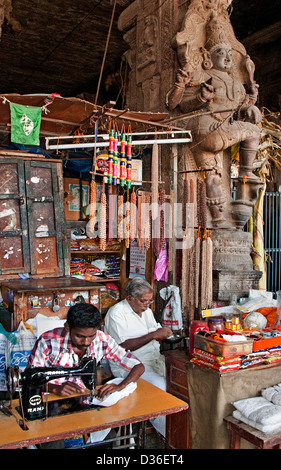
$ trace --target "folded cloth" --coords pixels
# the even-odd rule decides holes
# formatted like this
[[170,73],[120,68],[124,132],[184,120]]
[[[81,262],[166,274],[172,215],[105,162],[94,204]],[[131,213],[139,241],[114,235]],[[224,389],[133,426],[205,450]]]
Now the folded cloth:
[[[91,404],[108,407],[113,405],[119,401],[120,399],[125,397],[131,394],[137,388],[137,384],[135,382],[131,382],[123,389],[119,391],[114,392],[109,395],[102,400],[99,399],[95,397],[92,399]],[[125,378],[116,378],[106,382],[109,383],[119,384]]]
[[233,403],[233,406],[246,418],[252,421],[257,424],[262,425],[274,425],[279,423],[281,428],[281,406],[275,405],[262,396],[258,396],[260,397],[256,397],[239,400]]
[[269,401],[276,405],[277,405],[281,406],[281,384],[277,384],[262,390],[261,395]]
[[273,425],[272,424],[266,425],[261,424],[248,419],[244,416],[237,410],[236,410],[234,411],[233,412],[233,417],[234,417],[239,420],[246,424],[247,424],[256,429],[265,433],[269,433],[274,432],[279,429],[281,433],[281,422],[278,423]]

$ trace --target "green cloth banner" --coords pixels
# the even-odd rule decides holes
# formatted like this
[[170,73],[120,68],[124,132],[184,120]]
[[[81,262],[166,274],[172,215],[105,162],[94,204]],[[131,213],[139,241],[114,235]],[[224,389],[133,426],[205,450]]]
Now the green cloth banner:
[[11,122],[11,142],[22,144],[31,145],[39,145],[39,138],[41,122],[42,108],[40,107],[27,106],[16,104],[10,102]]

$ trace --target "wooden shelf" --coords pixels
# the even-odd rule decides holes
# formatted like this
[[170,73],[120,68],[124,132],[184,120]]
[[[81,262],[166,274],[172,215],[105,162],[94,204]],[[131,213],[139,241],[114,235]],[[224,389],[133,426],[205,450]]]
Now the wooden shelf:
[[[117,278],[107,278],[95,279],[92,281],[84,281],[87,282],[92,282],[97,283],[95,282],[104,283],[110,282],[117,281],[119,282],[122,279],[119,277],[115,277]],[[73,278],[75,278],[75,276],[70,276]]]
[[76,254],[86,254],[90,255],[99,254],[108,254],[112,253],[121,255],[120,254],[120,250],[108,250],[102,251],[96,250],[98,251],[82,250],[71,250],[71,255]]

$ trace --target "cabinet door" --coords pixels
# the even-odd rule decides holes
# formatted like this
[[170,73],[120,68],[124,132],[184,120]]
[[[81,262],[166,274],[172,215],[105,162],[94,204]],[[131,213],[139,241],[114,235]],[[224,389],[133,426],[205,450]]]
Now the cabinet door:
[[63,196],[62,187],[59,181],[58,164],[47,161],[25,161],[26,190],[28,218],[28,225],[31,257],[30,258],[32,275],[65,275],[64,260],[67,256],[66,249],[66,236],[64,218]]
[[27,219],[27,208],[25,188],[24,165],[24,161],[17,158],[5,159],[0,157],[0,272],[2,279],[6,274],[30,273],[30,258]]

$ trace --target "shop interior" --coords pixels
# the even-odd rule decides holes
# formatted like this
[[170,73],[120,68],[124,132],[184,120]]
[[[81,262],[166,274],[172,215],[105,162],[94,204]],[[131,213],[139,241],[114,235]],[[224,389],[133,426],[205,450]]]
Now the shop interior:
[[[0,433],[0,448],[31,448],[61,439],[67,448],[136,449],[229,449],[278,448],[281,444],[281,230],[280,8],[277,1],[265,6],[264,2],[233,0],[189,0],[176,5],[174,1],[104,0],[93,2],[82,0],[77,7],[67,0],[54,2],[52,13],[46,0],[32,10],[31,1],[10,0],[0,8],[1,33],[0,118],[0,424],[7,431]],[[171,334],[157,343],[165,362],[166,391],[139,379],[133,392],[107,408],[83,409],[80,399],[61,407],[51,394],[44,394],[45,417],[34,421],[25,418],[23,382],[32,380],[24,370],[37,339],[54,328],[63,328],[69,308],[78,303],[93,304],[101,314],[100,330],[104,332],[106,313],[126,297],[126,288],[133,278],[145,279],[154,290],[150,308],[159,327],[169,327]],[[87,373],[78,367],[69,374],[94,376],[98,387],[113,379],[109,361],[103,360]],[[229,72],[214,66],[214,54],[219,48],[231,56],[224,60],[232,64]],[[111,428],[110,439],[89,443],[90,433]],[[149,420],[165,416],[165,436],[160,435]],[[44,384],[52,379],[45,369]]]

